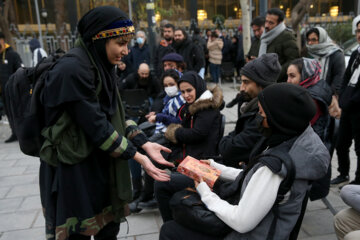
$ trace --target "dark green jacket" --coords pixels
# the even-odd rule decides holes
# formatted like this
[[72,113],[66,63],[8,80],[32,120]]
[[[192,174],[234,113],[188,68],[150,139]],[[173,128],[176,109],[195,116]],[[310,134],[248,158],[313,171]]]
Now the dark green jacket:
[[277,82],[286,82],[287,78],[287,68],[292,60],[293,60],[300,57],[299,54],[299,50],[297,46],[295,37],[292,32],[288,30],[284,30],[281,34],[272,41],[267,47],[267,53],[277,53],[279,61],[282,67],[282,69],[278,79]]

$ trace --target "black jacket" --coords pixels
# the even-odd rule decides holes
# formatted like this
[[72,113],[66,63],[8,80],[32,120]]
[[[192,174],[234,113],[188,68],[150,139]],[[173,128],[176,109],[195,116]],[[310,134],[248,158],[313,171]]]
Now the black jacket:
[[171,155],[169,160],[182,160],[189,155],[198,159],[204,159],[216,156],[218,155],[217,148],[220,137],[221,119],[221,115],[219,109],[223,101],[222,90],[217,86],[212,89],[213,97],[212,99],[201,100],[189,105],[185,104],[184,107],[180,109],[180,114],[182,117],[182,124],[170,124],[167,129],[165,136],[172,142],[176,144],[176,146],[172,147],[173,152]]
[[358,54],[358,50],[355,50],[352,54],[345,72],[343,80],[341,89],[339,95],[339,104],[343,111],[350,111],[354,110],[358,111],[360,104],[360,83],[359,79],[357,83],[355,86],[351,84],[349,84],[351,77],[357,66],[360,61],[360,54]]
[[339,51],[334,52],[330,57],[329,62],[327,76],[325,76],[326,81],[331,88],[333,94],[338,94],[341,88],[342,83],[345,71],[345,60],[343,52],[339,50]]
[[173,45],[166,45],[166,44],[165,40],[162,40],[154,52],[154,67],[156,76],[161,76],[161,75],[163,72],[163,68],[161,59],[166,55],[170,53],[175,52],[175,49],[171,46]]
[[136,71],[141,63],[145,63],[150,64],[150,55],[149,48],[148,44],[145,43],[141,49],[137,43],[136,42],[135,46],[130,49],[130,52],[128,56],[127,55],[127,60],[130,66],[126,66],[131,68],[129,69],[132,71]]
[[308,92],[310,93],[311,97],[317,101],[321,110],[322,114],[314,124],[312,127],[313,127],[314,131],[318,134],[320,138],[324,141],[325,137],[325,131],[327,127],[329,122],[328,122],[330,117],[328,112],[328,108],[331,103],[332,99],[332,93],[331,89],[325,80],[321,80],[314,85],[307,88]]
[[187,71],[191,71],[192,70],[196,72],[199,72],[201,68],[205,67],[205,59],[203,51],[198,45],[194,44],[191,40],[187,39],[181,44],[179,45],[172,44],[177,53],[183,56],[185,62]]
[[122,89],[120,91],[127,89],[145,89],[149,97],[156,98],[159,93],[160,93],[161,89],[160,85],[157,78],[152,74],[150,74],[148,78],[144,81],[140,80],[140,78],[137,72],[134,72],[126,77],[121,83],[120,89]]
[[20,67],[22,66],[22,61],[18,53],[13,50],[12,47],[8,46],[5,50],[4,52],[0,53],[1,58],[0,61],[0,77],[1,89],[5,89],[5,85],[10,76],[11,75]]
[[224,38],[225,37],[221,36],[222,41],[223,39],[224,45],[222,49],[222,53],[223,59],[222,57],[222,62],[232,62],[233,59],[231,59],[231,47],[232,43],[230,39],[228,37]]
[[262,136],[257,127],[255,120],[256,114],[258,111],[257,98],[251,101],[248,106],[240,116],[236,124],[235,130],[231,132],[226,136],[221,139],[219,145],[219,153],[221,154],[224,165],[236,168],[239,168],[239,162],[243,162],[248,163],[250,153],[255,144]]

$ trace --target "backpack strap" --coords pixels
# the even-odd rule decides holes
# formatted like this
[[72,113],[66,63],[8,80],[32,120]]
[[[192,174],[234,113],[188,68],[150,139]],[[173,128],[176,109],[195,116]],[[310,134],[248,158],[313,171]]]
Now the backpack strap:
[[274,216],[273,220],[271,224],[270,230],[266,238],[270,240],[274,239],[276,227],[279,216],[279,207],[280,203],[284,200],[286,193],[290,191],[293,184],[295,180],[296,172],[295,166],[293,162],[291,157],[288,152],[289,152],[293,144],[297,138],[293,138],[277,147],[272,151],[267,154],[262,154],[261,157],[266,157],[265,160],[260,161],[274,172],[279,172],[284,164],[287,171],[286,176],[281,183],[279,187],[276,200],[274,205],[272,209]]

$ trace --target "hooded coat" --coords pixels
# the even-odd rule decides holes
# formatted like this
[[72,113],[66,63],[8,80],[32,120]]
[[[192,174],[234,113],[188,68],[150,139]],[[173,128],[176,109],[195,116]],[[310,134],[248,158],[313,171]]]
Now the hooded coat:
[[192,75],[196,80],[195,88],[197,92],[197,96],[195,102],[189,105],[188,103],[184,104],[178,113],[183,123],[179,124],[170,124],[165,133],[165,137],[176,145],[173,146],[173,152],[170,156],[170,160],[182,161],[188,155],[198,159],[204,159],[208,157],[212,157],[218,155],[218,143],[220,139],[221,117],[219,109],[223,101],[223,97],[221,89],[217,86],[211,89],[207,90],[204,80],[199,77],[195,72],[186,72],[180,80],[179,85],[187,75]]

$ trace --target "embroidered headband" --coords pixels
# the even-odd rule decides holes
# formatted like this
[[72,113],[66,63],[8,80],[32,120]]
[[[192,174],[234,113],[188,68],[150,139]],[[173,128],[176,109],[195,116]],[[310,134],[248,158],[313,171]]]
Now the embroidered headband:
[[121,20],[113,22],[109,25],[103,30],[96,34],[92,39],[93,41],[95,40],[107,38],[111,37],[120,36],[134,35],[135,33],[135,29],[131,20]]

